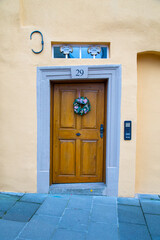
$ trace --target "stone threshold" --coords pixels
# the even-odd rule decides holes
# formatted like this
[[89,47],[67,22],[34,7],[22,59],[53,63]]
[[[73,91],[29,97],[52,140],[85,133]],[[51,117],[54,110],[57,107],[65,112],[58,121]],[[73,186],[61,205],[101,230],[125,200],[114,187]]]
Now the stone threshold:
[[73,183],[67,184],[69,183],[63,184],[54,184],[50,186],[49,193],[52,194],[67,194],[84,195],[90,195],[105,196],[107,191],[106,190],[106,184],[105,184],[101,182],[97,183]]

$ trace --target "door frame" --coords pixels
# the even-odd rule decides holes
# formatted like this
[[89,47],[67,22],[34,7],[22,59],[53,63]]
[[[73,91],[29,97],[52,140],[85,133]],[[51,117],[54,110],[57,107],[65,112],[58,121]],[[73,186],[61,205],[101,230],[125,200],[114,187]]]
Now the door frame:
[[50,83],[50,87],[51,91],[50,92],[51,99],[50,106],[51,104],[50,113],[50,185],[54,184],[53,181],[53,159],[54,155],[53,148],[53,137],[54,131],[53,127],[54,117],[54,85],[57,84],[85,84],[90,83],[88,84],[97,83],[103,83],[104,85],[104,125],[103,144],[103,159],[102,178],[102,182],[106,183],[106,160],[105,162],[106,156],[106,124],[107,106],[107,98],[106,93],[107,95],[107,89],[108,79],[98,79],[92,80],[85,80],[85,82],[81,80],[72,80],[72,82],[70,81],[51,81]]
[[84,79],[82,78],[79,80],[86,82],[90,80],[108,80],[108,85],[106,94],[107,98],[106,115],[106,120],[107,124],[106,128],[106,183],[105,194],[109,196],[118,196],[119,163],[120,153],[120,140],[121,106],[121,65],[86,65],[84,66],[75,66],[37,67],[37,192],[48,193],[50,184],[50,117],[50,106],[51,82],[70,81],[68,82],[78,81],[79,79],[72,78],[72,74],[76,68],[84,68],[86,73]]

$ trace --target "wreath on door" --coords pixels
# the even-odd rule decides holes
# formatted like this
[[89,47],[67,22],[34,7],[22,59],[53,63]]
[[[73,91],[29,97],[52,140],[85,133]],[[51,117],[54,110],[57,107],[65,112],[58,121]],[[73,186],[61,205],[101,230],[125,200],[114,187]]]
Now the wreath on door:
[[76,99],[75,99],[73,104],[74,110],[75,113],[82,116],[83,115],[87,114],[91,109],[90,103],[88,98],[86,97],[80,97]]

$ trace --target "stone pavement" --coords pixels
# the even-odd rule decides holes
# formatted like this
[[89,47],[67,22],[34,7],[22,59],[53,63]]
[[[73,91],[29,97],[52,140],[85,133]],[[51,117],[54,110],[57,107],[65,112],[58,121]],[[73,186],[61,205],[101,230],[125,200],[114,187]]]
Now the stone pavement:
[[158,195],[139,195],[139,198],[118,198],[102,196],[75,195],[53,194],[22,194],[0,193],[0,240],[81,240],[133,240],[160,240],[160,199]]

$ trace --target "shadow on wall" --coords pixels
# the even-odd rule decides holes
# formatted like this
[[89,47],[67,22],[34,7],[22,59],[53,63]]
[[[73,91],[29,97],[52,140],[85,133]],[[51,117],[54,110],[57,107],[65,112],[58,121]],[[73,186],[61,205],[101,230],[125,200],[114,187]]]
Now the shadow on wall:
[[137,136],[136,169],[136,186],[135,193],[152,193],[156,194],[160,193],[160,160],[160,98],[160,52],[143,52],[137,54],[137,80],[138,78],[137,87]]

